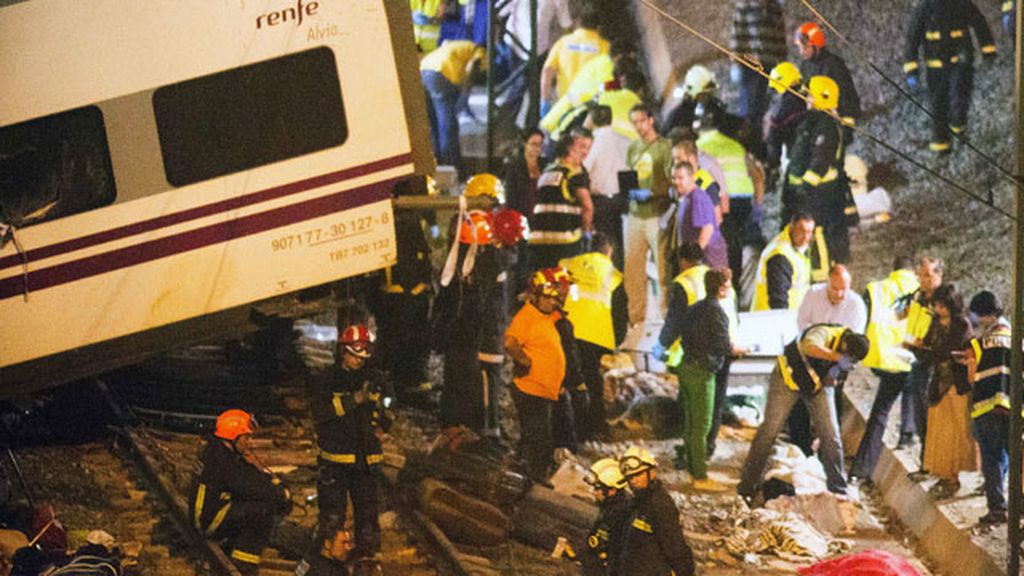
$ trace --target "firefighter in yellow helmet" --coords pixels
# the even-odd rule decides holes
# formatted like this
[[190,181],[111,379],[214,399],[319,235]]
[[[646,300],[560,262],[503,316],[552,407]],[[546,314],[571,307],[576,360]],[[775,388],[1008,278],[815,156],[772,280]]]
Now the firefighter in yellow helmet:
[[250,441],[255,428],[254,418],[244,410],[232,409],[224,412],[217,418],[215,429],[200,457],[200,470],[191,494],[190,509],[194,528],[207,537],[219,540],[229,540],[231,544],[230,559],[243,575],[254,575],[258,573],[262,550],[268,545],[274,527],[291,508],[289,493],[279,480],[268,471],[251,451]]
[[692,551],[686,542],[679,521],[679,511],[663,484],[656,478],[658,465],[657,461],[647,449],[633,446],[619,460],[620,470],[627,481],[634,495],[633,508],[626,531],[617,574],[627,574],[631,576],[663,576],[672,572],[677,576],[692,576],[696,573]]
[[591,487],[599,509],[599,513],[588,535],[585,547],[579,559],[582,564],[582,573],[586,576],[605,576],[615,573],[620,561],[624,538],[632,510],[632,498],[626,489],[627,483],[620,470],[618,461],[613,458],[604,458],[594,463],[589,469],[583,480]]
[[797,190],[793,212],[806,211],[813,215],[816,223],[823,228],[825,241],[830,259],[838,263],[847,263],[850,257],[846,208],[849,191],[849,183],[844,170],[845,152],[842,127],[836,119],[837,109],[840,99],[840,88],[833,79],[823,76],[814,76],[808,81],[809,110],[797,130],[787,169],[786,182]]
[[[799,94],[804,90],[801,86],[802,78],[796,65],[785,60],[773,68],[770,75],[770,86],[777,93],[773,97],[769,108],[765,130],[765,140],[769,168],[778,170],[784,148],[791,153],[797,128],[806,114],[806,104]],[[780,221],[787,222],[792,212],[792,187],[783,186],[783,211]]]

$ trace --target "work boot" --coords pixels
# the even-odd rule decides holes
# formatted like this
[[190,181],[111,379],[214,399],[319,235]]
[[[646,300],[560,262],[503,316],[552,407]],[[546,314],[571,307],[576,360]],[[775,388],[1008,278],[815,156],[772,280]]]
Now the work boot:
[[988,513],[981,517],[978,521],[980,525],[986,525],[1001,524],[1007,522],[1007,510],[996,509],[994,510],[989,510]]

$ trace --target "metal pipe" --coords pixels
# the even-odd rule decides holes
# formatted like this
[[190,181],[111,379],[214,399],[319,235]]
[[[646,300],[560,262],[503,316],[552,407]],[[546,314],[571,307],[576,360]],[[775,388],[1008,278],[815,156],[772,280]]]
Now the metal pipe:
[[[487,100],[486,121],[487,125],[486,150],[486,168],[487,172],[493,172],[495,165],[494,157],[496,124],[495,120],[496,98],[495,66],[496,62],[496,45],[495,36],[497,11],[496,6],[497,0],[490,0],[487,4],[487,40],[486,44],[488,64],[486,78]],[[479,13],[475,17],[479,17]]]
[[540,98],[540,68],[538,49],[538,0],[530,0],[530,25],[531,35],[526,72],[526,81],[529,88],[529,104],[526,117],[526,127],[537,126],[539,122]]
[[[459,196],[429,196],[421,195],[419,196],[402,196],[391,199],[394,210],[432,211],[459,210]],[[467,209],[472,210],[491,210],[496,206],[496,202],[489,197],[479,197],[467,198]]]
[[10,447],[6,447],[7,454],[17,477],[23,493],[24,494],[29,505],[34,510],[35,508],[35,502],[26,480],[21,470],[13,451]]
[[1022,341],[1024,326],[1024,242],[1022,224],[1024,220],[1024,189],[1020,180],[1024,170],[1024,107],[1021,102],[1024,95],[1024,83],[1022,47],[1022,13],[1024,0],[1016,0],[1015,56],[1016,150],[1015,221],[1013,226],[1014,234],[1013,315],[1011,345],[1010,397],[1011,401],[1009,437],[1008,530],[1008,554],[1007,575],[1018,575],[1020,568],[1022,464],[1021,440],[1022,426],[1021,418],[1022,398]]

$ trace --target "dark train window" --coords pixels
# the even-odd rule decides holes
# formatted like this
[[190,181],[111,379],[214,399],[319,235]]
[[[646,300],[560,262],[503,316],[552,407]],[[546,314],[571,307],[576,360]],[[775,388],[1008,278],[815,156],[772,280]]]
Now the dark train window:
[[348,132],[334,54],[329,48],[322,47],[158,88],[153,95],[153,104],[167,180],[174,186],[181,186],[291,158],[340,145],[346,140]]
[[98,107],[90,106],[71,110],[11,125],[0,127],[0,221],[20,227],[85,211],[113,203],[117,195],[102,111]]

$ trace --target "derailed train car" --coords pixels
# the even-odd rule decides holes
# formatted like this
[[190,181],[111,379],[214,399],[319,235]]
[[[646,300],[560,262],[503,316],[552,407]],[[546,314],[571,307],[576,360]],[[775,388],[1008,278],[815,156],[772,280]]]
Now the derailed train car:
[[1,3],[0,18],[0,237],[0,396],[49,386],[104,370],[166,348],[198,340],[248,318],[252,304],[391,265],[396,257],[390,192],[398,180],[430,169],[431,159],[408,6],[391,0],[148,0],[33,0]]

